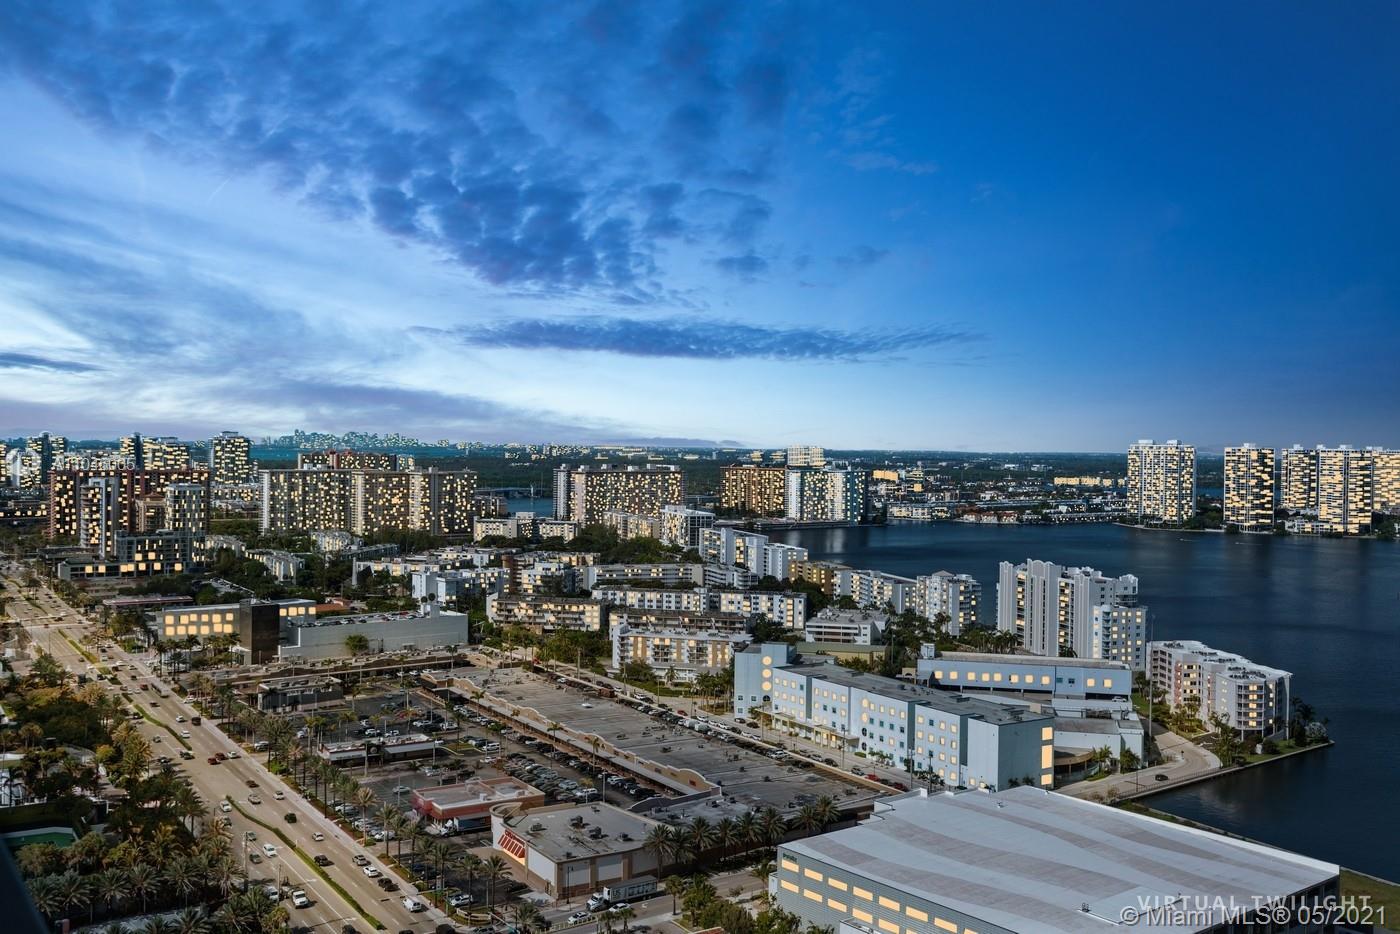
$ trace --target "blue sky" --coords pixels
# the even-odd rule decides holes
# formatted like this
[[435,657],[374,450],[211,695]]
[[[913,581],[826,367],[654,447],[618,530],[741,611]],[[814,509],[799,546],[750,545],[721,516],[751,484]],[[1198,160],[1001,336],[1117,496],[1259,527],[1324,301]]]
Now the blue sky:
[[1177,5],[604,3],[305,4],[6,3],[0,16],[0,435],[48,428],[87,437],[144,432],[397,430],[432,438],[582,441],[666,439],[988,450],[1119,450],[1136,437],[1183,437],[1208,448],[1234,442],[1400,444],[1400,69],[1394,64],[1400,9],[1392,4]]

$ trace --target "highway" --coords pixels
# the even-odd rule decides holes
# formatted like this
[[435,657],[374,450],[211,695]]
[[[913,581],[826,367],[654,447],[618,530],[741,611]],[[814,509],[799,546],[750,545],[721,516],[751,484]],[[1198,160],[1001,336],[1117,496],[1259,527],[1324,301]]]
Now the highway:
[[[102,665],[122,664],[120,683],[131,691],[128,697],[157,723],[143,719],[139,729],[151,741],[154,756],[168,755],[185,773],[214,816],[219,814],[218,804],[228,796],[239,806],[225,815],[231,819],[236,851],[240,854],[245,832],[252,831],[256,839],[247,845],[262,855],[262,844],[273,843],[278,855],[247,868],[252,879],[285,880],[305,890],[314,904],[302,910],[287,905],[292,925],[339,933],[347,923],[362,932],[373,926],[318,877],[310,865],[267,830],[241,815],[239,808],[281,831],[311,858],[320,853],[332,860],[325,872],[389,931],[429,932],[448,919],[436,908],[413,914],[403,907],[401,898],[418,894],[410,884],[400,880],[400,891],[386,895],[351,859],[360,853],[381,869],[383,863],[265,768],[262,758],[242,749],[206,718],[200,727],[191,726],[188,719],[199,712],[171,692],[170,684],[151,671],[152,658],[130,655],[114,645]],[[42,585],[28,593],[33,605],[17,594],[17,580],[9,586],[7,614],[24,625],[33,640],[73,674],[87,674],[90,663],[74,645],[93,625]],[[182,745],[164,727],[188,732],[193,760],[178,759]],[[219,765],[208,765],[208,758],[220,752],[239,755]],[[284,821],[288,811],[298,816],[295,824]],[[115,693],[120,688],[105,681],[97,682]],[[262,803],[251,804],[248,795],[257,794]],[[317,831],[324,835],[323,841],[312,840]],[[140,684],[151,684],[152,691],[140,690]],[[274,800],[280,790],[286,800]]]

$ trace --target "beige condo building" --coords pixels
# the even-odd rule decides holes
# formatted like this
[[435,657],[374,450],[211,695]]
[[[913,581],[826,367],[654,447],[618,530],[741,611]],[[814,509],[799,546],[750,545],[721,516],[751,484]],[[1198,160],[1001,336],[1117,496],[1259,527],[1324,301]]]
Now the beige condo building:
[[1195,447],[1175,440],[1159,443],[1144,439],[1128,447],[1127,510],[1141,520],[1174,523],[1184,523],[1196,514],[1196,497]]
[[1224,489],[1223,520],[1226,525],[1233,525],[1244,531],[1267,531],[1273,527],[1275,504],[1275,449],[1246,444],[1226,448],[1224,454]]
[[627,513],[644,516],[659,516],[666,504],[684,504],[684,478],[680,468],[672,465],[649,465],[645,466],[605,464],[601,465],[562,466],[555,469],[554,518],[580,522],[585,525],[601,523],[607,513]]
[[753,513],[760,516],[779,516],[785,513],[786,472],[784,467],[741,464],[722,468],[721,477],[720,504],[723,509]]

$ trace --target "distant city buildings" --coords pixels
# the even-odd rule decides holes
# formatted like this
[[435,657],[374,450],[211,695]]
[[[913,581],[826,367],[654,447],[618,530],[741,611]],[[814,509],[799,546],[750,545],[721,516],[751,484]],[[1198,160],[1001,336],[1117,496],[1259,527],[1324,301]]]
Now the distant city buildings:
[[1273,529],[1275,506],[1275,450],[1247,444],[1225,448],[1223,467],[1223,522],[1228,526],[1234,526],[1243,531],[1267,531]]
[[1126,663],[1137,671],[1145,666],[1146,608],[1138,605],[1138,580],[1133,574],[1111,578],[1092,568],[1064,567],[1042,560],[1029,560],[1020,564],[1001,562],[997,592],[997,630],[1015,633],[1021,646],[1031,654],[1050,657],[1069,656],[1087,659],[1104,659]]
[[1141,521],[1183,523],[1193,517],[1196,511],[1196,467],[1194,446],[1173,440],[1158,444],[1150,440],[1144,440],[1130,446],[1128,452],[1128,472],[1126,488],[1128,512]]
[[217,436],[211,439],[209,449],[209,463],[212,483],[222,485],[236,485],[252,483],[257,479],[257,466],[251,458],[251,443],[249,439],[234,431],[223,431]]
[[824,448],[816,446],[789,446],[786,450],[786,466],[792,468],[820,468],[825,466],[826,462]]
[[48,432],[44,432],[26,440],[26,450],[37,457],[38,479],[38,484],[45,484],[49,482],[50,472],[56,457],[68,451],[68,439],[62,436],[52,435]]
[[1257,664],[1238,655],[1213,649],[1197,640],[1153,641],[1149,647],[1148,674],[1154,689],[1161,691],[1174,710],[1194,708],[1204,729],[1213,729],[1212,717],[1220,716],[1230,729],[1264,738],[1286,732],[1291,714],[1291,673]]
[[207,529],[208,511],[208,473],[202,468],[188,467],[183,469],[147,470],[125,469],[78,469],[53,471],[49,486],[49,538],[73,540],[103,556],[115,553],[116,535],[169,529],[200,533]]
[[715,513],[705,510],[693,509],[680,505],[671,504],[663,507],[659,524],[659,537],[663,544],[686,549],[696,549],[700,547],[702,534],[705,530],[714,527]]
[[721,471],[720,509],[765,517],[782,516],[786,514],[786,469],[779,466],[762,466],[750,464],[723,467]]
[[1243,531],[1264,532],[1274,528],[1277,509],[1289,514],[1285,524],[1290,531],[1318,534],[1363,535],[1373,532],[1376,514],[1400,514],[1400,451],[1372,447],[1357,449],[1349,446],[1304,448],[1301,444],[1279,450],[1246,444],[1225,449],[1223,521]]
[[576,521],[584,525],[601,523],[608,512],[615,512],[659,517],[664,506],[684,503],[684,476],[678,467],[670,465],[606,465],[561,466],[554,470],[554,518]]
[[471,534],[476,476],[470,471],[313,467],[304,469],[267,470],[262,472],[261,526],[264,531],[308,530],[343,530],[359,536],[382,530],[420,530],[439,535]]
[[825,468],[813,469],[788,467],[785,477],[785,514],[788,519],[806,522],[857,523],[863,521],[867,515],[868,472],[857,468]]

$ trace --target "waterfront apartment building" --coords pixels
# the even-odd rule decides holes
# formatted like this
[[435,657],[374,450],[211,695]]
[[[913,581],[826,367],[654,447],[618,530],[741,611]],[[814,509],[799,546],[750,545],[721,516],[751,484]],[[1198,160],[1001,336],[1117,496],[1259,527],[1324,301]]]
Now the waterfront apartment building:
[[855,468],[798,468],[788,467],[785,476],[785,499],[786,517],[793,520],[808,522],[858,523],[866,519],[869,476],[867,471]]
[[980,583],[968,574],[959,574],[944,570],[917,577],[909,609],[932,621],[941,613],[948,615],[947,632],[951,636],[959,636],[965,628],[979,624],[982,589]]
[[1128,447],[1127,511],[1141,521],[1173,523],[1182,523],[1193,517],[1196,511],[1195,447],[1172,439],[1162,444],[1149,440],[1142,440]]
[[725,510],[766,517],[782,516],[786,514],[786,469],[779,466],[763,466],[751,464],[742,464],[721,468],[720,507]]
[[1346,446],[1336,448],[1318,448],[1316,452],[1317,460],[1317,523],[1320,531],[1350,535],[1368,533],[1371,527],[1374,491],[1374,453],[1369,450],[1356,450]]
[[1247,735],[1252,734],[1260,739],[1287,732],[1291,713],[1291,673],[1257,664],[1238,655],[1213,649],[1197,640],[1153,641],[1148,648],[1148,674],[1154,688],[1160,690],[1174,710],[1196,703],[1200,721],[1205,729],[1212,728],[1212,717],[1218,715],[1233,729]]
[[262,471],[261,527],[265,532],[310,529],[347,531],[360,536],[384,529],[413,529],[440,535],[470,534],[472,528],[475,475],[472,471],[339,469],[333,468]]
[[684,503],[684,476],[678,467],[671,465],[601,465],[560,466],[554,470],[554,518],[576,521],[583,525],[600,523],[607,512],[619,512],[658,517],[665,505]]
[[1320,932],[1328,925],[1273,920],[1272,906],[1291,906],[1293,919],[1316,917],[1339,898],[1339,866],[1291,853],[1087,800],[1021,786],[990,794],[919,791],[877,803],[871,815],[856,826],[780,843],[768,885],[773,903],[800,918],[803,927],[852,934],[1051,934],[1134,929],[1125,919],[1136,918],[1139,929],[1199,934],[1239,931]]
[[1275,473],[1276,457],[1274,449],[1246,443],[1239,446],[1227,447],[1224,452],[1223,520],[1225,524],[1249,532],[1269,531],[1273,528],[1275,508]]
[[725,526],[702,529],[698,546],[702,559],[708,563],[745,568],[758,577],[770,576],[780,580],[792,578],[795,563],[807,560],[807,550],[798,546],[770,542],[768,536]]
[[346,470],[376,470],[389,471],[408,470],[414,468],[414,459],[410,456],[378,451],[342,450],[324,450],[298,452],[297,469],[318,468],[326,468]]
[[736,655],[734,672],[735,714],[741,716],[760,714],[771,718],[777,728],[790,730],[822,746],[855,752],[933,774],[948,785],[997,789],[1028,779],[1040,788],[1053,785],[1053,717],[1024,705],[1002,704],[993,700],[946,692],[892,678],[854,671],[831,661],[807,662],[788,643],[756,643]]
[[1015,633],[1021,646],[1033,655],[1056,657],[1067,651],[1077,658],[1119,660],[1140,671],[1145,665],[1146,608],[1138,605],[1138,580],[1133,574],[1111,578],[1092,568],[1066,567],[1042,560],[1028,560],[1020,564],[1000,563],[997,593],[997,629]]
[[1279,498],[1281,507],[1291,512],[1315,513],[1317,506],[1317,461],[1315,451],[1297,444],[1279,453]]
[[706,510],[692,509],[681,505],[669,504],[663,507],[660,518],[659,538],[665,544],[686,549],[699,549],[702,533],[715,525],[715,513]]
[[209,464],[212,483],[226,485],[249,484],[257,480],[257,468],[251,457],[251,443],[248,438],[234,431],[224,431],[210,440],[209,451]]
[[819,611],[803,624],[803,639],[812,643],[861,645],[868,646],[877,643],[887,621],[883,612],[866,609],[851,610],[828,607]]

